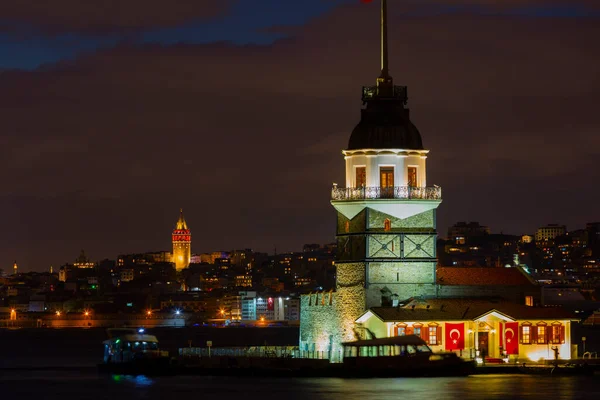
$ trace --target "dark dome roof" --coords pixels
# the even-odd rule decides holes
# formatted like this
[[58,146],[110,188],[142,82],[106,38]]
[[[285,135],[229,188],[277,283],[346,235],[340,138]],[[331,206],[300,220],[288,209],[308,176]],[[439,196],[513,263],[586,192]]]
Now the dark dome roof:
[[383,149],[387,148],[400,149],[408,149],[421,150],[423,147],[421,136],[415,125],[410,121],[409,114],[409,110],[405,108],[403,102],[391,100],[374,100],[368,102],[366,108],[361,111],[361,120],[354,129],[351,135],[348,146],[348,150],[367,149]]

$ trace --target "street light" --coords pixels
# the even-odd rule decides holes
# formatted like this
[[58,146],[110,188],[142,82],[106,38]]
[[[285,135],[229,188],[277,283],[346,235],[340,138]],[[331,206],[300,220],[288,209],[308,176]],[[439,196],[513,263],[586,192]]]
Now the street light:
[[56,311],[56,316],[59,317],[61,316],[61,312],[60,311]]
[[85,317],[88,317],[90,315],[89,311],[85,311],[84,314]]

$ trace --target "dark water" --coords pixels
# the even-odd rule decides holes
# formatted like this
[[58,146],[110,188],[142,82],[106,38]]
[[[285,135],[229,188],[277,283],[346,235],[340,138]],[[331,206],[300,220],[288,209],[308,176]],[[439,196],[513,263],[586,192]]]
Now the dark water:
[[[117,376],[113,377],[97,375],[95,365],[102,357],[101,341],[105,338],[105,330],[36,330],[4,331],[0,329],[0,400],[84,400],[119,399],[136,400],[204,400],[208,399],[277,400],[313,399],[318,400],[374,400],[501,399],[538,399],[542,400],[565,399],[600,399],[600,374],[593,377],[564,377],[501,375],[460,378],[337,379],[284,379],[205,377],[170,377],[154,378]],[[226,337],[227,330],[183,330],[156,331],[163,343],[175,348],[185,346],[190,339],[199,344],[206,339],[221,338],[225,346],[236,339]],[[276,338],[266,337],[271,331],[264,330],[256,340],[274,342]],[[69,370],[36,370],[31,367],[65,367]],[[274,332],[279,337],[289,341],[280,331]],[[248,336],[247,332],[239,331],[241,335]]]
[[[14,330],[0,329],[0,368],[17,367],[26,367],[79,366],[94,365],[102,360],[103,352],[102,341],[107,338],[106,330],[102,328],[83,329],[79,328],[70,329],[22,329]],[[268,344],[274,346],[296,345],[298,341],[298,328],[237,328],[227,329],[203,327],[195,328],[159,328],[147,329],[148,333],[158,336],[162,350],[168,350],[174,357],[178,348],[191,346],[205,346],[207,340],[211,340],[214,347],[248,345],[255,346]]]
[[44,371],[0,371],[0,399],[38,399],[59,400],[84,399],[96,400],[105,399],[115,400],[192,399],[275,399],[356,400],[375,399],[379,400],[394,399],[503,399],[600,399],[600,377],[562,377],[507,375],[479,376],[460,378],[339,379],[328,378],[294,379],[269,379],[212,377],[168,377],[156,378],[116,376],[99,376],[91,370],[74,372]]

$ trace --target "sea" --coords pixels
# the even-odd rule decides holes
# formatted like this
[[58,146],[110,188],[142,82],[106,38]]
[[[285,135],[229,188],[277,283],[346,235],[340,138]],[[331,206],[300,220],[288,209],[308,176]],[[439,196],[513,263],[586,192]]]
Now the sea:
[[342,400],[457,399],[600,399],[600,383],[598,377],[565,377],[505,375],[476,376],[460,378],[406,378],[372,379],[305,378],[291,379],[272,379],[244,377],[204,377],[190,376],[153,378],[142,376],[102,376],[87,368],[80,371],[2,371],[0,377],[0,398],[9,400],[38,399],[82,400],[121,399],[133,400],[234,399],[281,399]]
[[[210,399],[229,400],[275,399],[280,400],[308,399],[317,400],[392,399],[396,400],[479,399],[600,399],[600,375],[589,377],[532,376],[528,375],[481,375],[458,378],[398,378],[376,379],[300,378],[206,377],[200,376],[151,377],[142,376],[104,375],[98,373],[96,367],[102,356],[101,342],[104,338],[103,331],[12,331],[0,330],[0,400],[84,400],[119,399],[134,400],[203,400]],[[161,332],[160,336],[178,346],[191,340],[205,340],[182,330],[178,331]],[[204,334],[211,338],[224,336],[209,332]]]

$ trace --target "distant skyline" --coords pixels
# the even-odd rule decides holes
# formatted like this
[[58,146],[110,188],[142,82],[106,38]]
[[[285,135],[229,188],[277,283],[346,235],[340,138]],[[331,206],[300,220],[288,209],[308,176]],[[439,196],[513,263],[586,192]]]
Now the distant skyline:
[[[7,0],[0,5],[0,181],[0,268],[10,271],[16,259],[22,271],[43,270],[75,259],[83,247],[92,259],[113,258],[118,254],[170,249],[170,234],[182,206],[193,234],[192,253],[249,247],[264,252],[301,250],[302,244],[334,242],[335,212],[328,201],[332,182],[343,183],[344,163],[342,152],[360,115],[360,86],[373,84],[379,72],[378,1],[363,5],[359,0],[253,0],[221,1],[131,0],[115,13],[97,14],[97,1],[58,0],[51,5]],[[478,221],[499,233],[534,233],[536,227],[556,222],[575,230],[600,219],[598,212],[600,137],[596,95],[600,90],[600,58],[595,37],[600,37],[600,3],[589,0],[390,0],[390,68],[396,84],[408,86],[410,114],[429,152],[428,183],[443,187],[443,202],[438,211],[438,233],[444,237],[448,226],[458,221]]]

